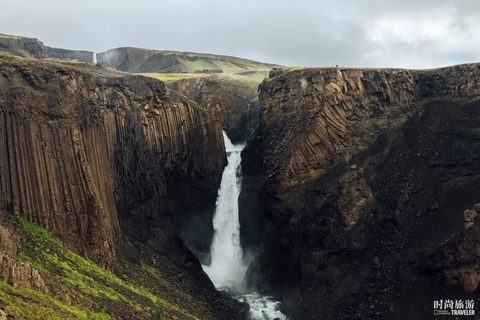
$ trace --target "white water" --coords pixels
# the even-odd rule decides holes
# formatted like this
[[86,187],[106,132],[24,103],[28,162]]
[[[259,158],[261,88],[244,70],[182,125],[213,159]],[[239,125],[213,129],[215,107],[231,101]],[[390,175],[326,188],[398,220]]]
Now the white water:
[[[220,188],[218,194],[213,222],[214,232],[214,236],[211,248],[211,265],[202,267],[218,289],[236,292],[240,292],[242,288],[243,279],[248,266],[242,262],[242,257],[243,253],[240,244],[240,228],[238,212],[238,198],[241,187],[241,151],[244,145],[233,145],[224,132],[224,138],[227,154],[228,164],[223,173]],[[250,316],[252,320],[268,320],[279,319],[283,320],[287,318],[277,309],[280,303],[275,301],[269,297],[263,297],[254,292],[249,294],[236,296],[236,300],[247,302],[250,306]]]
[[220,188],[218,194],[213,222],[214,232],[214,236],[211,248],[211,262],[210,266],[203,266],[203,268],[217,288],[238,290],[244,275],[247,267],[242,263],[242,250],[240,244],[240,226],[238,216],[238,198],[241,186],[241,176],[240,167],[242,146],[234,146],[224,132],[224,137],[227,154],[228,163],[223,173]]

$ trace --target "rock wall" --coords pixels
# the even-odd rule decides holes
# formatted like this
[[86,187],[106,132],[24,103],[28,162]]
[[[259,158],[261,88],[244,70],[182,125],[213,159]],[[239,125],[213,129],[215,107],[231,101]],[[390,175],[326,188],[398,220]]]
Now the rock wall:
[[90,51],[78,50],[70,50],[58,48],[46,47],[47,49],[47,57],[49,58],[62,59],[74,59],[84,61],[91,63],[93,63],[94,62],[93,57],[94,53]]
[[219,180],[226,161],[221,128],[215,119],[176,93],[167,89],[162,82],[148,78],[125,75],[89,65],[75,63],[67,64],[14,58],[2,55],[0,68],[0,211],[25,213],[28,219],[41,225],[59,237],[72,249],[107,267],[115,266],[119,254],[115,248],[126,239],[128,243],[148,246],[184,264],[193,258],[180,240],[167,186],[179,179]]
[[58,59],[74,59],[93,63],[93,52],[88,51],[60,49],[46,46],[40,41],[34,38],[29,38],[0,34],[0,51],[7,52],[17,56],[28,57],[39,59],[53,58]]
[[17,256],[19,247],[20,239],[12,230],[0,224],[0,275],[5,283],[15,287],[26,288],[33,288],[46,294],[48,291],[44,281],[38,271],[27,263],[21,262],[17,260]]
[[249,104],[257,95],[256,88],[241,82],[221,77],[210,76],[206,77],[186,79],[168,82],[168,86],[184,95],[197,103],[204,108],[212,112],[221,123],[223,128],[233,143],[245,142],[248,138],[250,134],[249,126],[258,127],[258,118],[253,117],[259,112],[259,105]]
[[[260,88],[261,126],[244,151],[243,175],[259,178],[265,223],[262,242],[248,273],[249,284],[283,299],[282,308],[295,319],[384,319],[421,318],[431,313],[432,301],[449,294],[458,298],[477,297],[477,291],[470,292],[476,279],[476,270],[472,269],[474,258],[459,258],[454,261],[442,258],[431,258],[434,252],[442,252],[442,242],[465,229],[463,211],[480,201],[478,190],[480,182],[480,134],[479,130],[480,104],[476,99],[480,93],[480,64],[471,64],[432,70],[421,70],[289,69],[271,71],[270,79]],[[477,240],[473,234],[470,244],[462,246],[466,252]],[[456,280],[462,277],[470,279],[467,283]]]
[[[168,82],[167,86],[181,93],[212,113],[221,123],[223,129],[234,144],[244,143],[259,123],[259,106],[256,87],[227,77],[207,76],[209,77],[190,78]],[[177,212],[184,212],[179,217],[182,234],[188,245],[192,249],[203,264],[209,264],[210,250],[214,232],[212,223],[215,207],[207,203],[214,203],[218,193],[214,192],[207,197],[190,199],[190,196],[184,197],[183,201],[175,201],[182,206],[177,208]],[[251,185],[254,193],[242,194],[240,209],[247,213],[240,216],[249,218],[242,221],[243,225],[248,225],[247,232],[242,233],[243,238],[242,244],[246,252],[252,251],[260,236],[263,223],[250,214],[257,207],[250,197],[257,193],[258,181],[244,179],[242,183]],[[184,194],[180,191],[185,187],[178,184],[178,190],[171,194]],[[199,190],[205,187],[198,185]]]

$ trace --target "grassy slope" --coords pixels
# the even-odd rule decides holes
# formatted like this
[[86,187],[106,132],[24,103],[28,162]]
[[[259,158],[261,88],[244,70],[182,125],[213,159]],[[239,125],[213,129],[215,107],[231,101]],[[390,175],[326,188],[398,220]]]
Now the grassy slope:
[[173,51],[165,53],[178,55],[178,60],[180,64],[184,65],[187,69],[192,70],[192,73],[143,73],[143,75],[155,78],[166,82],[192,78],[208,77],[213,75],[209,73],[201,73],[202,70],[222,70],[223,72],[214,75],[223,77],[227,80],[230,79],[240,81],[252,87],[256,88],[261,81],[268,76],[269,71],[273,68],[279,66],[271,64],[263,63],[241,58],[227,56],[198,53],[191,53],[175,52]]
[[161,271],[143,262],[141,266],[122,263],[122,270],[123,276],[119,277],[81,256],[65,248],[60,241],[49,232],[37,225],[29,222],[22,215],[16,214],[11,216],[11,220],[18,229],[19,233],[27,239],[26,243],[18,257],[21,261],[29,263],[39,270],[49,289],[49,295],[30,289],[24,289],[14,288],[0,281],[0,307],[8,313],[15,313],[22,319],[99,319],[99,320],[116,318],[120,309],[127,313],[140,315],[144,318],[161,319],[166,316],[176,319],[199,319],[174,303],[170,303],[170,299],[187,301],[190,310],[195,310],[195,302],[184,293],[173,288],[174,285],[163,279]]
[[136,48],[130,48],[151,53],[161,53],[166,56],[171,55],[176,55],[180,63],[194,70],[213,69],[220,69],[225,72],[232,73],[244,71],[264,71],[269,70],[275,67],[282,67],[275,64],[264,63],[242,58],[231,56],[213,54],[192,52],[184,52],[163,50],[159,50]]
[[9,35],[0,33],[0,38],[4,38],[17,39],[22,39],[23,37],[13,35]]
[[267,76],[269,71],[265,70],[266,71],[255,71],[251,73],[245,75],[237,73],[226,73],[216,74],[194,73],[143,73],[142,75],[158,79],[166,82],[179,80],[184,79],[188,79],[214,76],[223,78],[226,80],[235,80],[240,81],[246,84],[247,86],[256,88]]

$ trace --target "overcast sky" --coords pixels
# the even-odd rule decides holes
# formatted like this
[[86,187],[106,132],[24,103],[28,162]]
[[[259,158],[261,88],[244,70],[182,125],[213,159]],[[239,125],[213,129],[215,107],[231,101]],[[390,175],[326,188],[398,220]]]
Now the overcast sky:
[[0,33],[19,35],[38,38],[48,46],[101,52],[115,47],[128,46],[167,50],[190,51],[230,55],[279,64],[301,66],[330,66],[334,65],[358,67],[392,67],[425,68],[480,61],[480,0],[335,0],[331,1],[299,0],[292,1],[278,0],[108,0],[57,1],[53,0],[2,0],[0,12]]

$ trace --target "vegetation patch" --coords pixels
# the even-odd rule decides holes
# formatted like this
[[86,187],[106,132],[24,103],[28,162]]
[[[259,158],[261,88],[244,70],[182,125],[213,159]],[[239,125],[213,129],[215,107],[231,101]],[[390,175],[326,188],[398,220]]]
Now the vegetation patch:
[[112,319],[110,315],[106,314],[103,309],[95,311],[89,310],[81,306],[70,305],[65,302],[32,289],[24,288],[15,288],[0,281],[0,300],[1,308],[8,314],[14,314],[21,319],[38,320],[42,320],[49,319],[53,320],[76,319],[101,320]]
[[[93,262],[65,248],[60,240],[41,227],[28,221],[23,215],[17,213],[9,216],[12,222],[26,239],[26,243],[18,256],[19,260],[30,264],[35,268],[39,270],[49,289],[49,295],[30,289],[18,289],[2,283],[0,287],[0,305],[6,312],[18,314],[23,319],[106,319],[117,318],[120,308],[123,313],[121,318],[128,318],[128,314],[150,319],[162,319],[163,314],[181,315],[181,319],[198,319],[176,305],[171,303],[157,291],[159,286],[169,286],[168,282],[163,279],[161,271],[144,262],[140,265],[122,264],[123,277],[118,276],[104,269]],[[147,288],[138,283],[152,283],[151,287]],[[185,300],[190,300],[188,296]],[[142,279],[147,281],[138,281]]]
[[258,86],[265,78],[268,74],[268,71],[264,70],[262,71],[254,71],[247,73],[223,73],[219,74],[203,73],[197,72],[199,73],[141,73],[141,75],[157,79],[166,82],[175,81],[185,79],[199,78],[206,77],[218,77],[222,78],[226,80],[230,80],[239,81],[251,88],[256,90]]
[[157,79],[159,80],[169,82],[167,81],[172,81],[184,79],[195,78],[200,78],[205,76],[205,74],[199,73],[141,73],[141,75]]

